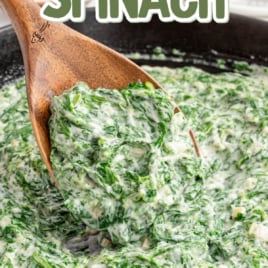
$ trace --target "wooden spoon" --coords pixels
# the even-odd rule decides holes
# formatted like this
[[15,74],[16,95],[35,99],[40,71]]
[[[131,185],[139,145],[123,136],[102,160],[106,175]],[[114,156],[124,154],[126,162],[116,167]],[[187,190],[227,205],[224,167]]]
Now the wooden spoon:
[[30,116],[37,143],[39,147],[42,157],[49,171],[53,181],[55,183],[50,157],[51,147],[48,126],[48,121],[50,117],[50,104],[53,96],[62,94],[62,92],[71,87],[78,81],[84,81],[93,89],[100,87],[109,88],[125,88],[130,82],[141,81],[151,81],[158,89],[160,86],[153,78],[132,62],[118,53],[107,47],[79,33],[60,23],[51,23],[42,19],[40,15],[40,7],[32,0],[0,0],[7,12],[15,29],[20,45],[22,51],[25,69],[27,92]]

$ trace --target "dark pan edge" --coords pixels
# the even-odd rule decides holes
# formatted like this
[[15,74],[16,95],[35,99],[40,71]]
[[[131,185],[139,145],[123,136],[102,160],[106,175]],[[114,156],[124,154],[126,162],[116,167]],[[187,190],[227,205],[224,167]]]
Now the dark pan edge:
[[[165,54],[169,57],[173,48],[177,48],[181,51],[186,52],[186,56],[180,61],[174,62],[168,58],[164,61],[154,60],[136,60],[138,64],[161,65],[175,67],[179,66],[192,65],[200,67],[208,71],[214,72],[221,71],[232,71],[232,64],[234,60],[245,61],[268,66],[268,22],[257,20],[242,16],[232,14],[229,24],[218,24],[214,23],[204,24],[197,23],[185,24],[180,24],[175,22],[169,23],[162,23],[156,16],[148,23],[131,24],[125,20],[119,24],[101,24],[96,21],[95,16],[95,11],[88,8],[85,23],[66,23],[71,27],[105,44],[118,51],[126,54],[136,52],[143,54],[152,54],[155,47],[162,47]],[[21,55],[17,39],[11,26],[6,26],[0,30],[0,86],[19,77],[24,73]],[[225,59],[227,63],[226,68],[222,69],[218,69],[216,64],[219,59]],[[204,64],[199,59],[205,59]]]

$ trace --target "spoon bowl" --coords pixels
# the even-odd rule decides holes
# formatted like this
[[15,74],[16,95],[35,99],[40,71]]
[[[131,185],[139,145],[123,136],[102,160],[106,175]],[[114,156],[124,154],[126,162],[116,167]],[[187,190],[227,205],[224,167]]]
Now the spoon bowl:
[[131,82],[135,82],[139,81],[144,82],[148,81],[158,88],[162,88],[152,77],[135,64],[115,51],[71,29],[65,25],[60,23],[54,23],[43,20],[40,15],[40,6],[32,0],[0,0],[7,12],[11,20],[19,41],[24,61],[28,100],[30,116],[37,143],[39,147],[42,158],[48,169],[54,184],[56,184],[50,159],[51,146],[49,136],[48,121],[50,117],[50,106],[53,96],[61,94],[79,81],[85,82],[93,89],[100,87],[111,89],[117,88],[118,89],[126,87]]

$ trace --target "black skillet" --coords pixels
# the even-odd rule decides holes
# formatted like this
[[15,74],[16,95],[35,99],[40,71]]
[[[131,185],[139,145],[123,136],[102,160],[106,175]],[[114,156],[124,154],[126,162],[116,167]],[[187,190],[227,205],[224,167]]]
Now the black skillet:
[[[268,22],[252,19],[237,15],[232,15],[229,24],[221,24],[211,23],[207,24],[193,23],[189,24],[169,23],[163,23],[155,16],[150,23],[144,23],[132,24],[126,21],[118,24],[101,24],[96,21],[95,14],[93,9],[88,9],[87,14],[86,21],[82,23],[66,23],[71,27],[97,40],[122,53],[138,53],[150,55],[154,52],[156,47],[161,47],[166,59],[142,59],[134,60],[139,64],[144,64],[177,67],[188,65],[192,65],[200,67],[210,72],[227,71],[232,71],[234,61],[246,61],[250,63],[255,63],[268,66]],[[0,29],[0,86],[23,75],[23,70],[22,59],[17,39],[10,25]],[[187,52],[183,57],[181,54],[179,56],[173,55],[174,49],[178,49],[182,52]],[[221,59],[225,59],[226,64],[219,70],[217,63]]]
[[[189,24],[169,23],[162,23],[155,16],[150,23],[132,24],[126,21],[119,24],[101,24],[96,21],[94,10],[90,9],[87,12],[86,22],[77,24],[71,23],[66,23],[71,27],[101,42],[118,51],[126,54],[135,53],[139,53],[146,56],[154,54],[157,51],[165,55],[155,55],[146,59],[133,60],[139,64],[177,67],[190,65],[199,67],[210,72],[233,71],[235,61],[243,61],[268,66],[268,22],[260,21],[237,15],[232,15],[229,24],[219,24],[213,23],[207,24],[193,23]],[[0,29],[0,87],[5,84],[22,76],[24,72],[22,58],[17,40],[14,32],[10,26]],[[83,250],[88,247],[90,252],[94,254],[100,250],[97,240],[98,236],[87,236],[68,241],[66,247],[75,252]],[[219,68],[219,61],[225,60],[225,64]],[[180,54],[174,56],[174,49],[177,49],[175,54]]]

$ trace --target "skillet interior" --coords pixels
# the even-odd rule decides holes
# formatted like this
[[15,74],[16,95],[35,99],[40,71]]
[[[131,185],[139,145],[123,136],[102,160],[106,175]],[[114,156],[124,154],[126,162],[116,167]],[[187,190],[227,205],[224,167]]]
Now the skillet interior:
[[[126,21],[118,24],[101,24],[96,21],[95,14],[93,9],[87,9],[86,22],[77,24],[69,22],[68,25],[77,30],[105,44],[118,51],[126,54],[131,53],[152,54],[155,47],[161,47],[167,58],[163,60],[141,59],[134,60],[139,64],[156,65],[174,67],[189,65],[194,65],[210,72],[229,71],[233,71],[233,60],[240,60],[268,66],[268,23],[263,21],[256,20],[237,15],[232,15],[229,24],[221,24],[211,23],[207,24],[193,23],[189,24],[169,23],[162,23],[155,16],[150,23],[144,23],[132,24]],[[0,86],[21,76],[24,72],[23,68],[22,59],[17,39],[11,26],[0,29]],[[176,60],[172,54],[174,48],[187,53],[182,59]],[[224,68],[219,69],[216,64],[219,59],[226,59],[226,64]],[[168,57],[173,56],[173,61]]]
[[[194,24],[162,23],[155,17],[151,22],[146,24],[131,24],[126,21],[120,24],[100,24],[96,22],[95,15],[93,10],[87,10],[87,20],[81,24],[67,23],[72,27],[81,32],[105,44],[118,51],[126,54],[136,52],[143,54],[152,54],[155,47],[162,47],[167,59],[163,60],[144,59],[134,60],[139,64],[145,64],[175,67],[189,65],[197,66],[210,72],[228,71],[232,71],[234,60],[241,60],[268,66],[268,23],[236,15],[232,15],[230,24],[219,25],[214,23],[206,24],[192,23]],[[0,30],[0,86],[21,76],[24,72],[21,54],[16,37],[12,28],[9,26]],[[175,48],[187,53],[181,61],[172,60],[167,57],[172,56],[172,51]],[[227,63],[224,69],[217,68],[216,64],[218,59],[225,59]]]

